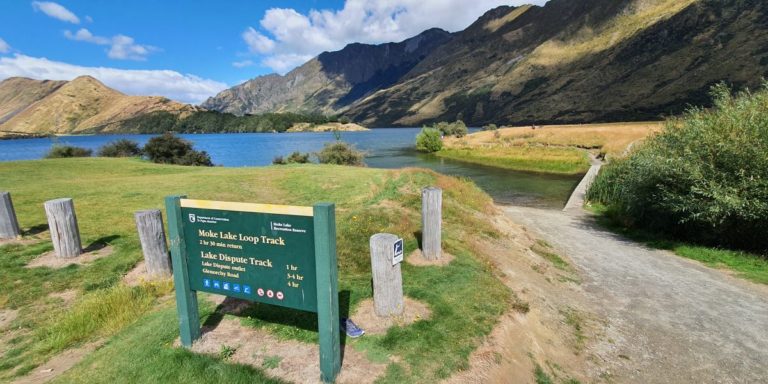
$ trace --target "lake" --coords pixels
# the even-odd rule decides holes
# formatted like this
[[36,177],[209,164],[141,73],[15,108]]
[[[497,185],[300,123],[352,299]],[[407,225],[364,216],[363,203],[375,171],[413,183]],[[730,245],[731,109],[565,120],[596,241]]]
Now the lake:
[[[366,152],[366,163],[369,167],[393,169],[407,167],[419,167],[428,168],[444,174],[469,178],[493,197],[496,203],[558,209],[563,207],[572,191],[580,180],[580,176],[569,176],[551,175],[506,170],[445,159],[417,152],[414,148],[415,137],[421,128],[381,128],[363,132],[342,132],[342,140],[352,143],[357,148]],[[276,156],[287,155],[294,151],[309,152],[319,151],[325,143],[335,141],[333,133],[246,133],[242,134],[185,134],[180,136],[193,142],[196,149],[207,151],[215,164],[228,167],[261,166],[269,165]],[[65,144],[96,150],[108,142],[123,138],[134,140],[143,145],[154,135],[95,135],[91,136],[64,136],[53,139],[49,138],[6,140],[0,140],[0,161],[28,160],[41,159],[54,143]]]

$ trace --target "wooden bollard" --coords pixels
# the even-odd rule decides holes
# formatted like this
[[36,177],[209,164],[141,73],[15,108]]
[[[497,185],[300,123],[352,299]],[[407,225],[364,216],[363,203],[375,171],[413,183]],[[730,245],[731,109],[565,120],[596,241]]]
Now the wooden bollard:
[[12,202],[10,192],[0,192],[0,239],[14,239],[19,238],[21,234],[16,214]]
[[62,198],[45,202],[44,207],[48,221],[51,238],[57,258],[70,258],[79,256],[82,252],[81,240],[76,215],[72,198]]
[[384,317],[397,316],[402,314],[404,310],[404,304],[401,269],[400,263],[393,263],[394,253],[394,245],[399,240],[397,236],[390,234],[381,233],[373,235],[370,239],[370,245],[373,285],[374,307],[376,315],[380,317]]
[[442,189],[434,187],[429,187],[422,190],[422,253],[424,258],[428,260],[436,260],[440,259],[442,255],[441,240],[442,204]]
[[135,219],[148,275],[152,277],[166,277],[172,275],[172,270],[170,256],[168,252],[163,224],[161,210],[145,210],[135,212]]

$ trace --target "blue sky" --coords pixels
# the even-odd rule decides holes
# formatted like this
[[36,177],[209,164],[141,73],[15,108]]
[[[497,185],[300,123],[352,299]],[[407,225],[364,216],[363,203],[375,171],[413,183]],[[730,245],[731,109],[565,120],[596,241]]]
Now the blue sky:
[[117,89],[130,94],[161,95],[183,102],[198,103],[221,90],[251,78],[273,72],[284,73],[325,50],[336,50],[351,42],[379,43],[402,40],[431,27],[439,27],[452,31],[463,29],[488,9],[504,4],[515,5],[526,1],[508,0],[358,0],[258,1],[232,0],[222,1],[76,0],[38,1],[2,0],[0,7],[0,80],[12,76],[68,80],[80,75],[89,74]]

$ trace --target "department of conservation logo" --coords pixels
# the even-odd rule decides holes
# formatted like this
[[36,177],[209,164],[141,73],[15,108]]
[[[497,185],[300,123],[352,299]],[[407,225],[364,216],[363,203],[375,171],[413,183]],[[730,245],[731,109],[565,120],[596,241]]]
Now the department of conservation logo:
[[188,217],[189,218],[189,222],[194,223],[196,222],[196,215],[194,214],[189,214]]

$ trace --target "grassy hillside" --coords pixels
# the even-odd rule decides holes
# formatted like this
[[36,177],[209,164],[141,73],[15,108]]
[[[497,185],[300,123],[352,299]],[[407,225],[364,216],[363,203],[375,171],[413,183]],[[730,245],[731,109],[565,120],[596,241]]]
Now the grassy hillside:
[[650,135],[662,129],[663,123],[615,123],[613,124],[596,124],[561,126],[537,126],[535,130],[530,127],[511,127],[490,131],[477,132],[461,138],[448,137],[444,141],[444,149],[437,153],[438,156],[516,170],[569,174],[584,173],[590,166],[588,154],[600,158],[617,158]]
[[[122,284],[122,278],[142,258],[133,220],[135,210],[161,207],[164,195],[184,193],[194,198],[307,205],[320,201],[332,201],[337,203],[339,270],[342,314],[371,296],[368,238],[376,232],[390,232],[406,239],[406,253],[418,247],[414,233],[420,228],[420,189],[433,184],[444,188],[444,244],[447,251],[458,257],[447,267],[416,267],[403,264],[405,294],[429,305],[433,316],[405,327],[395,327],[386,334],[347,341],[347,347],[363,351],[369,359],[389,364],[383,382],[434,382],[468,366],[468,354],[482,341],[509,303],[510,294],[465,239],[488,239],[500,236],[490,224],[488,215],[495,211],[490,198],[472,184],[418,169],[393,171],[317,165],[258,168],[204,168],[156,165],[136,160],[93,158],[0,163],[0,189],[12,192],[18,216],[30,244],[0,245],[0,310],[19,314],[2,332],[0,381],[20,376],[64,350],[97,341],[106,341],[103,347],[89,354],[84,361],[58,379],[62,382],[221,382],[224,377],[233,382],[273,382],[255,368],[231,364],[223,357],[195,355],[172,346],[177,335],[177,321],[168,283],[144,284],[131,288]],[[45,232],[31,235],[46,228],[42,203],[46,200],[66,196],[74,198],[84,246],[96,243],[110,244],[115,253],[89,264],[58,269],[43,267],[25,268],[26,263],[52,248]],[[293,327],[298,324],[311,324],[313,315],[260,305],[239,318],[243,325],[266,329],[280,337],[315,343],[317,333]],[[214,305],[201,298],[203,321],[215,322],[221,315],[213,315]],[[68,291],[75,299],[62,299]]]
[[108,131],[110,127],[108,123],[121,121],[152,112],[163,111],[175,114],[184,114],[197,110],[195,107],[175,102],[163,97],[151,96],[128,96],[106,86],[91,76],[82,76],[68,82],[39,81],[21,78],[11,78],[0,82],[0,131],[8,131],[18,133],[57,133],[62,134],[83,133],[101,125]]
[[764,22],[768,6],[765,2],[732,0],[583,0],[551,0],[543,7],[504,7],[492,10],[445,45],[435,50],[398,83],[358,101],[344,113],[351,118],[368,126],[412,125],[460,119],[472,125],[497,124],[562,124],[586,122],[647,121],[682,112],[688,104],[709,105],[707,91],[714,82],[726,81],[739,86],[756,86],[768,70],[768,52],[764,49],[768,36],[768,27]]
[[0,125],[25,109],[32,104],[47,96],[66,83],[63,81],[37,81],[25,78],[15,77],[0,82]]

